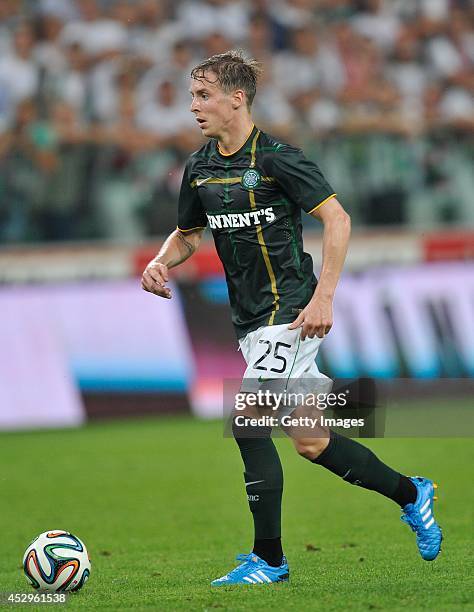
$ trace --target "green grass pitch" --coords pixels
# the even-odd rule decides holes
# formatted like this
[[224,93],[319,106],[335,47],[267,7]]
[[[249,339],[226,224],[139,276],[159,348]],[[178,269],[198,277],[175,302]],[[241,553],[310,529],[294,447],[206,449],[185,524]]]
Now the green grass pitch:
[[208,582],[233,568],[235,554],[251,550],[251,521],[244,492],[241,461],[235,442],[222,436],[222,424],[183,417],[93,423],[81,429],[54,432],[1,434],[0,439],[0,593],[30,591],[21,568],[21,557],[31,538],[48,529],[68,529],[86,542],[92,561],[91,579],[80,593],[71,596],[66,609],[95,610],[153,609],[158,610],[353,610],[474,610],[472,549],[474,488],[472,484],[473,446],[471,439],[385,439],[365,442],[384,460],[402,472],[433,477],[439,484],[436,514],[445,534],[442,553],[434,563],[424,562],[419,558],[413,533],[399,520],[399,509],[391,502],[374,493],[348,485],[330,473],[298,457],[287,440],[277,439],[285,471],[284,520],[284,543],[291,570],[290,584],[212,589]]

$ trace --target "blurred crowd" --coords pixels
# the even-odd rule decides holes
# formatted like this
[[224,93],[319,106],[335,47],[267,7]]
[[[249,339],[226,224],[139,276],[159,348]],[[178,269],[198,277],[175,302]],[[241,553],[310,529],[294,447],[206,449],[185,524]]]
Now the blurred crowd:
[[354,201],[355,222],[435,224],[452,221],[471,222],[468,199],[474,189],[469,165],[470,139],[474,129],[474,63],[473,5],[467,0],[131,0],[0,0],[0,241],[94,238],[133,240],[170,230],[175,220],[175,201],[185,157],[203,143],[189,108],[189,72],[203,58],[238,46],[262,63],[264,71],[252,111],[258,126],[288,141],[304,146],[316,157],[337,188]]

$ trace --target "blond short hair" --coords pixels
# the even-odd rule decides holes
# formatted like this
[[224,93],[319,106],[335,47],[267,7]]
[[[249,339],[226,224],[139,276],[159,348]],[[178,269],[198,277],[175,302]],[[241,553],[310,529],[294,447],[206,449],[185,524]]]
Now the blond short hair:
[[216,75],[216,81],[225,93],[231,93],[237,89],[241,89],[245,92],[247,101],[247,106],[249,110],[255,96],[258,78],[262,70],[260,65],[256,60],[250,59],[246,59],[242,50],[231,50],[224,53],[213,55],[195,67],[191,72],[191,77],[198,80],[206,80],[213,83],[204,74],[210,71]]

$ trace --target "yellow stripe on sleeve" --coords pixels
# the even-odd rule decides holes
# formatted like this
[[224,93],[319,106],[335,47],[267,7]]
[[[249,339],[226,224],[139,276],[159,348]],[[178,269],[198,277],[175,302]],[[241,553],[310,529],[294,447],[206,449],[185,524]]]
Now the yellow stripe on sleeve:
[[307,214],[311,214],[328,201],[337,195],[338,194],[334,193],[332,194],[326,198],[307,213]]
[[176,229],[182,233],[187,233],[201,229],[206,229],[206,227],[199,226],[197,227],[186,229],[182,229],[177,226],[177,228]]

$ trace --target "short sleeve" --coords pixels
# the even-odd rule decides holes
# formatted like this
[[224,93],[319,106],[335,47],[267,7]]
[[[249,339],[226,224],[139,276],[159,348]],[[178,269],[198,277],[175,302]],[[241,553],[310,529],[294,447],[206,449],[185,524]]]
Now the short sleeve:
[[313,162],[306,158],[301,150],[287,145],[282,145],[272,154],[272,172],[274,179],[289,199],[309,214],[314,211],[332,197],[337,194],[324,177],[318,166]]
[[179,196],[178,207],[178,229],[184,232],[196,229],[204,229],[207,225],[207,218],[199,197],[197,187],[191,185],[190,180],[189,161],[184,172]]

